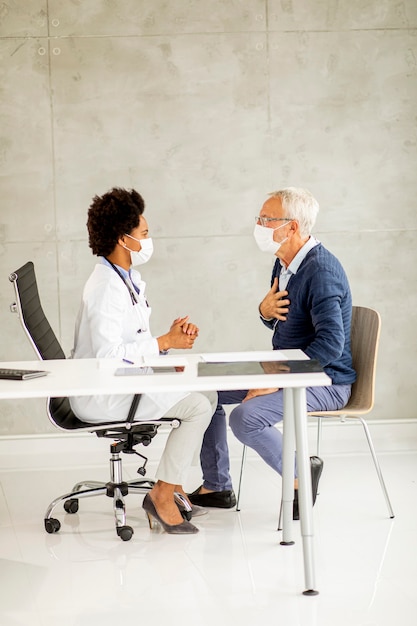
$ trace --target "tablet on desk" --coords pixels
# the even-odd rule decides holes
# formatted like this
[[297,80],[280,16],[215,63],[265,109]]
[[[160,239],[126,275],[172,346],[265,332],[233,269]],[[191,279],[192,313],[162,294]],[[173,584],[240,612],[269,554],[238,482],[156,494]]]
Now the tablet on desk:
[[24,380],[45,376],[50,372],[42,370],[32,370],[4,368],[0,368],[0,379],[17,380]]
[[125,367],[116,369],[115,374],[117,376],[129,376],[148,375],[159,374],[176,373],[180,373],[184,368],[179,368],[177,369],[173,366],[162,366],[157,366]]
[[257,375],[274,374],[297,373],[304,373],[323,372],[322,368],[317,360],[286,360],[284,361],[247,361],[225,362],[216,362],[198,363],[198,376],[213,376],[236,375]]

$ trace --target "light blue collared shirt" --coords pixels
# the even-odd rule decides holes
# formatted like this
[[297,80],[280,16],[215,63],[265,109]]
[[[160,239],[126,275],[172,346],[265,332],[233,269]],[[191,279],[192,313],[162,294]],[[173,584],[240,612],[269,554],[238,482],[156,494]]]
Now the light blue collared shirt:
[[[122,275],[125,281],[128,281],[134,289],[137,294],[140,294],[140,290],[138,286],[133,282],[131,275],[131,270],[126,270],[120,266],[116,264],[115,265]],[[110,267],[112,267],[111,263],[104,257],[99,257],[100,262]]]
[[319,241],[317,240],[311,235],[308,240],[298,252],[290,263],[287,268],[280,259],[281,266],[281,270],[279,278],[279,291],[285,291],[292,274],[296,274],[302,262],[305,258],[309,251],[319,244]]
[[[121,273],[124,278],[128,278],[129,276],[129,272],[120,266],[116,264],[115,264],[118,269]],[[99,259],[99,261],[103,264],[109,266],[107,267],[112,267],[111,263],[104,257],[102,256],[97,258]]]

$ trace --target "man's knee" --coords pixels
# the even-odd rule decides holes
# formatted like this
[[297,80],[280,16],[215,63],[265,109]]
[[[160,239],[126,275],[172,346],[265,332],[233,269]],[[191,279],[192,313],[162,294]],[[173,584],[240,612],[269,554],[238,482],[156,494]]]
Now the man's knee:
[[236,438],[243,443],[247,443],[248,438],[249,439],[255,428],[252,417],[249,412],[245,403],[243,403],[235,408],[231,413],[229,419],[229,424],[232,431]]

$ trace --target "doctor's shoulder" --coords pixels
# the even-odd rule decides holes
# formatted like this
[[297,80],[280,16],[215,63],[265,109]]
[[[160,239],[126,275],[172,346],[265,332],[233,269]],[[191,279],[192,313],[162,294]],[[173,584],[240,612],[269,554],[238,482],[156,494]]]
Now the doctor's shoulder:
[[102,294],[102,296],[111,292],[114,294],[124,294],[126,287],[120,278],[111,268],[101,264],[97,264],[89,278],[85,286],[84,293],[91,293]]

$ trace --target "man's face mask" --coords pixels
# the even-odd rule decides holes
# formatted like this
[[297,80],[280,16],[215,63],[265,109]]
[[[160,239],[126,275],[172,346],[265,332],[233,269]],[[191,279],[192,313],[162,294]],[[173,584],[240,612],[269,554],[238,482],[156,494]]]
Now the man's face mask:
[[256,224],[254,230],[254,237],[257,244],[259,248],[262,252],[266,252],[275,255],[283,243],[287,241],[288,237],[284,238],[281,242],[277,242],[273,240],[273,235],[275,231],[287,225],[291,221],[289,220],[275,229],[264,226],[259,225],[261,224]]

